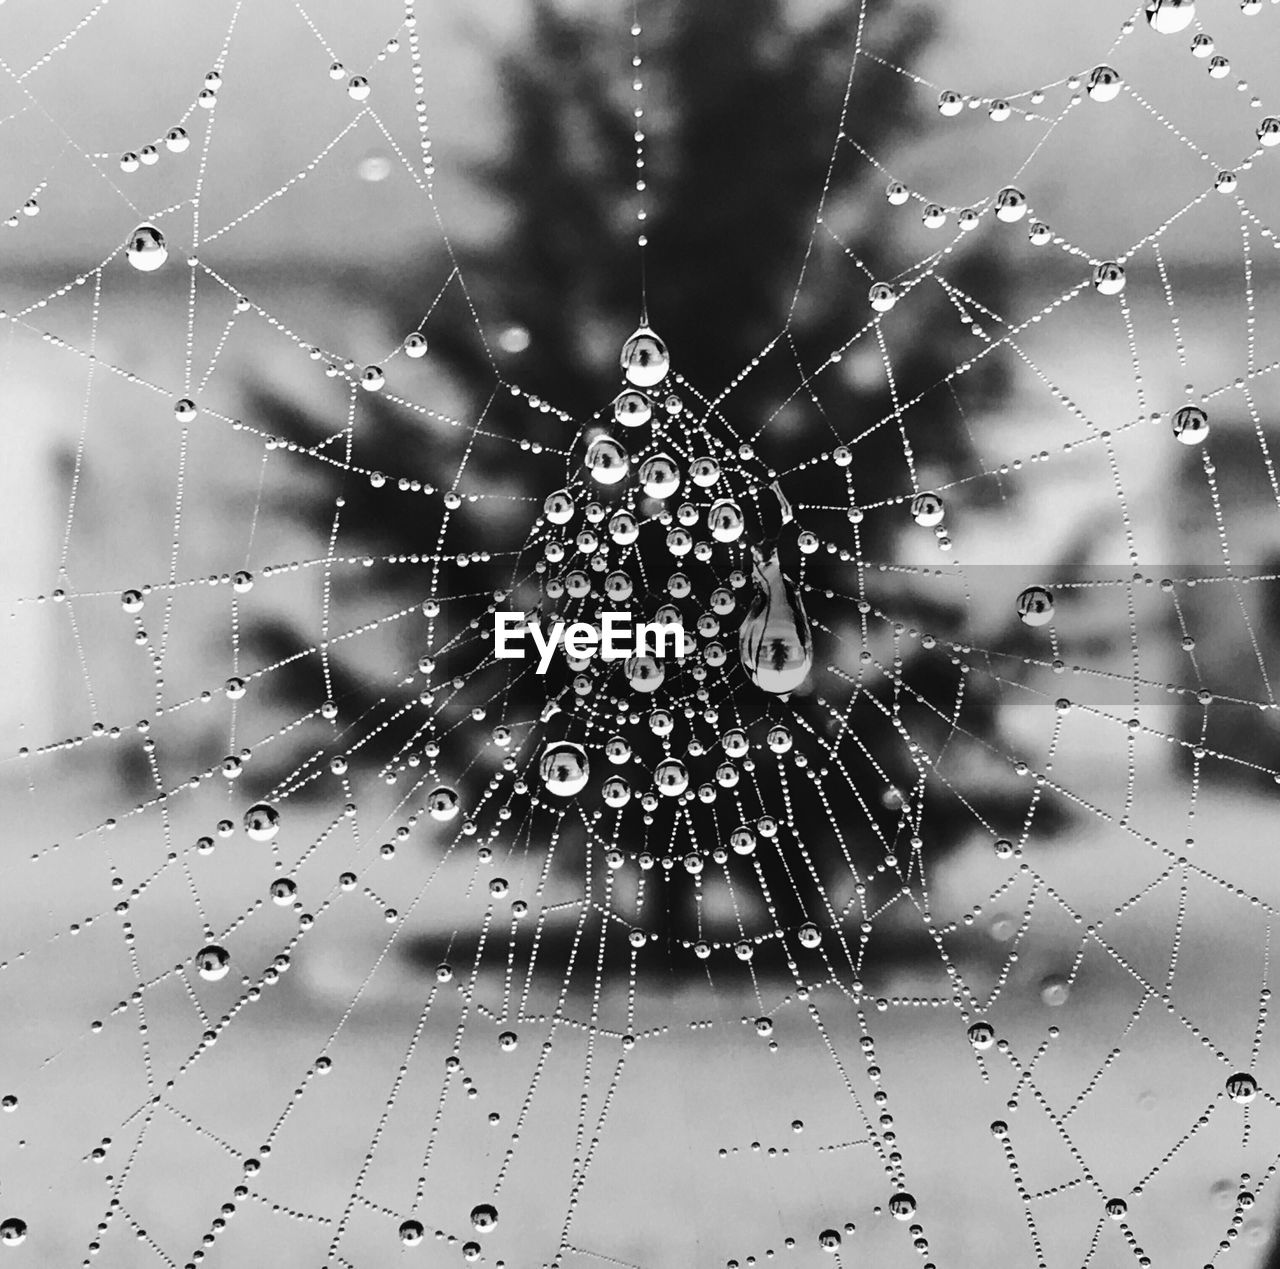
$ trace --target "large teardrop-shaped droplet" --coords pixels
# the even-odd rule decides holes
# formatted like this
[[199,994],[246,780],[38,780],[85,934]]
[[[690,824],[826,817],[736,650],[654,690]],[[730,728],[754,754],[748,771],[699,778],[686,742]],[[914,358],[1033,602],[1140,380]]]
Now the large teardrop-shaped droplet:
[[580,745],[570,742],[562,741],[547,745],[540,759],[539,773],[547,791],[561,797],[573,797],[585,787],[589,777],[589,761],[585,750]]
[[651,388],[660,383],[667,375],[670,365],[669,353],[664,342],[648,326],[640,326],[623,345],[620,361],[622,372],[629,383],[639,388]]
[[126,247],[126,259],[136,269],[143,272],[151,272],[160,268],[168,259],[168,252],[163,235],[159,229],[147,222],[137,226],[131,234]]
[[740,657],[744,668],[755,685],[765,691],[784,696],[795,690],[805,681],[812,667],[812,638],[808,619],[798,592],[783,572],[775,549],[766,556],[753,547],[755,593],[739,630]]

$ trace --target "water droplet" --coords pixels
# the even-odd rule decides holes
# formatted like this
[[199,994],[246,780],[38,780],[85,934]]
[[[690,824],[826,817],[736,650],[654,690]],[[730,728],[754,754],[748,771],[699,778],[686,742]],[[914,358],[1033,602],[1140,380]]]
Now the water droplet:
[[991,1048],[995,1041],[995,1029],[990,1023],[983,1020],[979,1020],[971,1024],[967,1033],[970,1042],[974,1048],[981,1051]]
[[641,326],[632,334],[623,347],[620,358],[622,372],[629,383],[639,388],[651,388],[660,383],[667,375],[670,365],[670,358],[664,342],[647,326]]
[[882,313],[888,312],[895,306],[898,297],[895,289],[891,284],[883,282],[877,282],[869,289],[869,301],[874,311]]
[[1269,116],[1261,121],[1257,129],[1257,136],[1261,145],[1268,147],[1273,147],[1280,144],[1280,118]]
[[1025,194],[1015,187],[1010,186],[1001,189],[997,195],[995,205],[997,218],[1006,223],[1014,223],[1023,219],[1027,211],[1027,202]]
[[615,421],[625,426],[634,427],[642,426],[651,420],[653,408],[651,400],[641,392],[629,390],[618,394],[613,403],[613,413]]
[[1018,615],[1027,626],[1037,627],[1045,625],[1053,620],[1055,604],[1052,593],[1044,587],[1033,586],[1025,589],[1017,596],[1016,607]]
[[195,964],[201,979],[212,982],[219,981],[228,974],[230,966],[230,953],[224,948],[217,945],[204,946],[196,955]]
[[1152,29],[1161,34],[1173,34],[1183,31],[1195,19],[1195,0],[1147,0],[1145,11],[1147,20]]
[[916,523],[923,527],[935,527],[943,521],[945,514],[945,506],[941,496],[930,490],[918,494],[913,498],[910,507],[911,514]]
[[909,201],[910,195],[908,188],[902,183],[898,181],[893,181],[886,187],[886,197],[891,205],[900,206]]
[[623,510],[617,512],[610,518],[608,528],[612,540],[619,545],[629,545],[637,540],[639,533],[639,527],[635,518],[630,512]]
[[1255,1077],[1250,1074],[1241,1072],[1232,1075],[1225,1083],[1225,1090],[1228,1096],[1235,1102],[1241,1104],[1247,1104],[1253,1100],[1257,1093],[1258,1087]]
[[590,444],[585,459],[585,465],[593,478],[602,485],[614,485],[626,476],[629,466],[629,458],[623,446],[613,438],[607,435],[600,435]]
[[499,1034],[498,1041],[500,1049],[505,1052],[510,1052],[515,1050],[518,1044],[518,1038],[516,1033],[512,1031],[505,1031]]
[[471,1210],[470,1217],[473,1227],[480,1232],[486,1232],[494,1228],[498,1220],[498,1211],[492,1204],[478,1204]]
[[417,1246],[422,1242],[424,1235],[424,1228],[421,1222],[414,1219],[407,1219],[400,1225],[398,1233],[401,1243],[405,1246]]
[[696,460],[691,466],[690,475],[695,485],[701,488],[708,488],[715,484],[720,478],[720,465],[713,457],[703,457]]
[[561,797],[573,797],[586,786],[589,776],[589,764],[586,752],[581,745],[565,741],[550,743],[544,748],[539,765],[540,777],[549,792]]
[[839,1249],[842,1241],[840,1233],[834,1229],[825,1229],[818,1235],[818,1244],[824,1250],[834,1254]]
[[347,85],[347,91],[350,98],[357,101],[366,100],[370,94],[370,86],[366,77],[357,75],[350,78]]
[[1124,290],[1126,279],[1123,266],[1114,261],[1105,261],[1095,267],[1093,275],[1093,283],[1097,291],[1104,295],[1115,295]]
[[1086,91],[1091,100],[1102,102],[1114,100],[1120,93],[1122,86],[1122,78],[1114,68],[1106,65],[1098,65],[1091,71],[1087,85]]
[[297,893],[296,883],[289,878],[279,877],[272,881],[269,890],[271,898],[277,905],[286,906],[292,903]]
[[20,1245],[26,1239],[28,1227],[25,1221],[17,1217],[9,1217],[0,1222],[0,1244],[11,1247]]
[[938,103],[939,112],[946,117],[955,117],[962,113],[964,108],[964,99],[954,91],[945,90],[939,94]]
[[661,794],[672,797],[679,796],[687,789],[689,782],[688,772],[683,762],[674,758],[668,758],[659,763],[654,774],[654,783]]
[[1122,1198],[1114,1197],[1107,1200],[1105,1206],[1105,1210],[1108,1217],[1113,1220],[1118,1221],[1123,1220],[1128,1210],[1126,1201]]
[[627,659],[624,664],[624,674],[633,690],[645,693],[656,691],[662,684],[665,678],[665,668],[662,662],[651,656],[634,656]]
[[1028,239],[1031,244],[1037,246],[1046,245],[1052,241],[1053,234],[1051,228],[1042,222],[1036,221],[1029,226]]
[[1232,193],[1238,188],[1238,180],[1236,172],[1225,170],[1220,172],[1215,179],[1215,190],[1221,193],[1228,194]]
[[170,152],[181,153],[188,149],[191,140],[183,127],[175,126],[166,134],[165,143]]
[[1201,443],[1207,438],[1210,428],[1208,414],[1198,406],[1187,405],[1177,410],[1173,416],[1171,423],[1174,436],[1180,442],[1188,446]]
[[265,842],[271,840],[277,835],[280,825],[279,812],[268,803],[257,803],[247,809],[243,818],[244,829],[248,836],[255,841]]
[[168,252],[163,235],[159,229],[148,223],[137,225],[133,231],[126,246],[126,259],[136,269],[143,272],[152,272],[160,268],[168,259]]
[[562,489],[547,496],[544,502],[543,510],[547,520],[551,523],[557,525],[563,525],[571,520],[576,510],[574,499],[567,489]]
[[812,666],[812,639],[808,619],[798,592],[792,582],[783,573],[775,549],[767,557],[753,547],[755,592],[739,629],[739,650],[743,667],[753,683],[764,691],[784,696],[796,690],[806,679]]
[[384,370],[378,365],[369,365],[364,370],[360,379],[361,387],[370,392],[378,392],[386,383]]
[[427,796],[426,804],[429,815],[438,822],[446,822],[455,818],[459,811],[460,801],[457,791],[451,787],[442,785],[433,788]]
[[620,735],[614,735],[605,743],[605,753],[608,760],[613,764],[621,765],[630,761],[632,754],[632,749],[628,740]]
[[666,453],[660,453],[649,458],[642,463],[639,470],[639,477],[645,493],[652,498],[665,498],[676,492],[680,484],[680,471],[674,459]]
[[909,1220],[916,1213],[916,1199],[908,1192],[898,1192],[891,1196],[888,1203],[888,1210],[893,1217],[901,1221]]
[[428,350],[428,342],[425,336],[421,332],[413,331],[404,338],[403,345],[404,351],[410,357],[416,359],[424,357]]
[[630,801],[632,795],[630,787],[625,779],[617,775],[611,775],[604,782],[602,786],[602,793],[605,803],[612,808],[619,809]]
[[708,525],[714,540],[723,543],[735,542],[744,532],[745,522],[741,508],[735,501],[728,499],[719,499],[713,504],[708,513]]

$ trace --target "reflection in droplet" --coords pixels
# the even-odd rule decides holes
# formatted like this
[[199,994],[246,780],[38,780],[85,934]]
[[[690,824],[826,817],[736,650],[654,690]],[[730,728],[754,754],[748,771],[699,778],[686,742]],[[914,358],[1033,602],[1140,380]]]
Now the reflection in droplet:
[[1026,625],[1034,627],[1044,626],[1053,620],[1055,607],[1052,593],[1044,587],[1033,586],[1025,589],[1018,596],[1016,606],[1018,616]]
[[796,690],[807,678],[812,666],[812,638],[808,620],[798,590],[783,572],[774,548],[767,557],[753,547],[755,593],[739,630],[739,647],[742,664],[753,683],[764,691],[785,696]]
[[1161,34],[1176,34],[1186,29],[1195,18],[1195,0],[1147,0],[1145,11],[1147,20],[1152,29]]
[[641,326],[630,337],[623,346],[620,359],[621,368],[627,381],[636,387],[647,388],[654,387],[666,377],[670,366],[670,358],[664,342],[647,326]]
[[207,981],[216,982],[226,976],[230,967],[230,955],[225,948],[217,945],[207,945],[196,954],[195,963],[200,977]]
[[168,252],[163,235],[159,229],[148,223],[137,225],[131,235],[126,248],[126,259],[136,269],[143,272],[152,272],[159,269],[167,260]]
[[565,740],[546,745],[539,763],[540,776],[549,793],[562,797],[573,797],[586,786],[589,776],[589,763],[586,752],[580,745]]
[[585,465],[594,480],[603,485],[615,485],[626,476],[629,465],[629,459],[626,451],[619,442],[606,434],[596,438],[589,447],[585,459]]

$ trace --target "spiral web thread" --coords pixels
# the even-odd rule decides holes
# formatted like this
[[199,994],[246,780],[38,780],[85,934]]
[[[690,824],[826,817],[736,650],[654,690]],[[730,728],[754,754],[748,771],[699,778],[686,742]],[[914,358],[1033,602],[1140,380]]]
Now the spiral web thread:
[[[403,331],[371,357],[326,345],[322,319],[220,261],[220,245],[363,137],[375,137],[446,245],[422,67],[430,13],[366,15],[358,38],[322,6],[294,6],[307,38],[278,52],[290,85],[343,97],[347,116],[309,162],[230,214],[208,171],[243,42],[244,4],[226,5],[214,59],[152,145],[100,153],[79,139],[82,121],[43,102],[76,42],[91,44],[112,12],[98,4],[27,67],[5,64],[11,135],[37,120],[57,138],[5,244],[38,259],[49,207],[102,180],[131,224],[163,229],[162,277],[184,274],[179,341],[119,359],[120,295],[145,284],[127,261],[157,248],[135,232],[41,289],[15,282],[7,299],[6,380],[74,380],[80,407],[63,529],[52,537],[45,591],[11,596],[12,627],[56,632],[73,735],[56,739],[44,711],[24,721],[5,764],[10,826],[1,973],[8,996],[0,1254],[48,1263],[369,1265],[427,1254],[509,1265],[811,1262],[964,1265],[993,1252],[1042,1265],[1213,1263],[1256,1256],[1275,1191],[1275,1058],[1267,1026],[1275,873],[1263,853],[1274,710],[1265,563],[1253,564],[1280,508],[1269,426],[1276,358],[1262,295],[1272,273],[1276,88],[1238,73],[1274,36],[1271,6],[1201,2],[1096,23],[1095,58],[1032,90],[1007,65],[1005,97],[895,69],[938,106],[938,136],[984,118],[966,205],[862,146],[833,102],[832,164],[870,164],[918,250],[892,279],[869,276],[819,197],[792,311],[819,259],[846,270],[849,335],[820,365],[803,365],[784,328],[730,384],[697,385],[673,367],[642,430],[570,415],[495,367],[493,389],[563,423],[563,446],[532,445],[441,407]],[[585,508],[603,496],[582,458],[602,431],[629,448],[628,497],[646,543],[685,527],[694,553],[716,496],[736,502],[748,527],[705,548],[734,613],[651,696],[619,666],[585,667],[531,714],[515,710],[534,668],[493,659],[492,614],[503,607],[589,617],[600,600],[592,553],[632,576],[638,613],[680,593]],[[431,556],[370,558],[344,549],[341,499],[321,554],[275,555],[269,512],[312,464],[439,507],[439,543]],[[775,483],[794,509],[795,580],[815,629],[815,668],[793,702],[762,693],[741,672],[733,630],[750,595],[752,526],[776,513]],[[930,483],[911,450],[914,399],[897,399],[893,364],[918,291],[942,290],[973,347],[942,384],[980,444],[983,469]],[[348,387],[346,413],[321,445],[279,442],[233,407],[244,341]],[[163,433],[168,527],[126,500],[105,527],[84,509],[119,399]],[[327,697],[286,718],[268,689],[291,663],[249,664],[240,643],[254,604],[306,594]],[[754,448],[792,407],[822,413],[823,375],[884,375],[896,404],[885,419],[825,418],[830,446],[769,467]],[[451,469],[380,473],[357,461],[362,414],[371,393],[464,445]],[[955,753],[1023,793],[1019,830],[1001,830],[971,806],[967,850],[936,866],[929,852],[931,798],[965,788]],[[1162,166],[1158,191],[1096,165],[1097,189],[1053,182],[1053,166],[1120,112]],[[949,267],[972,228],[1002,236],[1024,279],[1013,312],[992,312],[955,282]],[[574,506],[564,529],[536,501],[467,485],[469,455],[506,445]],[[424,599],[393,611],[344,610],[334,579],[409,567]],[[890,787],[853,720],[871,685],[916,774],[910,787]],[[965,378],[988,357],[1014,368],[1017,426],[963,411]],[[346,716],[329,657],[364,652],[388,686],[381,714]],[[504,559],[463,534],[453,513],[486,503],[529,533]],[[794,399],[764,419],[747,407],[754,364],[795,359]],[[711,458],[719,480],[655,500],[636,488],[644,461],[663,453],[682,478]],[[914,698],[899,669],[920,648],[959,669],[952,700]],[[898,433],[909,490],[858,466],[859,443],[882,428]],[[371,782],[355,775],[371,736],[408,713],[415,737]],[[301,736],[303,757],[253,808],[236,781]],[[907,592],[959,607],[961,631],[922,628],[894,612]],[[544,787],[547,746],[581,745],[587,789]],[[625,807],[600,800],[613,735],[635,742]],[[900,556],[864,557],[859,528],[873,516],[902,522]],[[108,774],[107,748],[129,746],[151,789],[134,802]],[[996,747],[968,726],[969,696],[992,692],[1006,724]],[[645,96],[643,10],[621,5],[637,103]],[[876,953],[884,930],[910,931],[929,955],[897,967]],[[847,483],[839,505],[806,498],[806,473],[836,466]],[[844,879],[812,885],[817,817]],[[424,306],[419,333],[466,276],[454,262]],[[654,792],[657,750],[683,761],[688,783]],[[511,578],[499,596],[471,583],[467,569],[499,562]],[[1198,505],[1202,537],[1167,527],[1177,499]],[[148,202],[147,168],[177,174],[172,202]],[[406,967],[403,946],[425,933],[440,968]],[[1193,278],[1200,257],[1224,260],[1225,295]],[[380,663],[411,624],[420,664]],[[1062,841],[1040,828],[1050,799],[1072,813]],[[663,925],[674,894],[693,898],[694,926]],[[863,27],[848,72],[883,59]],[[922,742],[903,719],[910,705],[941,726]],[[558,869],[573,842],[603,868]],[[827,559],[841,584],[809,585],[810,563]],[[637,173],[654,145],[637,105]],[[653,739],[652,709],[671,714],[670,738]],[[770,888],[794,884],[804,920]],[[564,590],[577,564],[592,594]]]

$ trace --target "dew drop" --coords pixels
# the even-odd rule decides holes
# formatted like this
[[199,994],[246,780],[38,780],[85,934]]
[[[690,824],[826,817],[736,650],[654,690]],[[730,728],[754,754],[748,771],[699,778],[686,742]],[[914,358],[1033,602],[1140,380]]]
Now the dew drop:
[[703,457],[696,460],[690,467],[690,476],[694,484],[701,488],[707,488],[712,486],[719,480],[721,472],[719,464],[713,457]]
[[244,830],[252,840],[263,842],[269,841],[277,835],[280,825],[280,814],[272,805],[265,803],[257,803],[247,809],[243,818]]
[[426,804],[429,815],[438,822],[447,822],[456,817],[459,811],[460,801],[457,791],[451,787],[442,785],[433,788],[427,796]]
[[133,231],[126,246],[126,258],[133,267],[142,272],[152,272],[158,270],[167,260],[168,252],[163,235],[159,229],[147,222],[137,226]]
[[25,1221],[17,1217],[9,1217],[0,1222],[0,1244],[11,1247],[20,1245],[26,1239],[28,1227]]
[[773,694],[785,696],[799,688],[808,676],[812,665],[812,639],[808,619],[796,587],[783,573],[775,549],[767,557],[753,547],[755,592],[739,629],[739,651],[742,664],[748,676],[757,687]]
[[471,1210],[470,1217],[473,1227],[479,1232],[486,1232],[494,1228],[498,1221],[498,1211],[492,1204],[478,1204]]
[[668,374],[670,363],[668,351],[663,341],[648,326],[640,326],[630,337],[623,346],[620,358],[622,372],[629,383],[639,388],[652,388],[661,382]]
[[1017,597],[1016,607],[1019,618],[1028,626],[1037,627],[1045,625],[1053,620],[1055,607],[1052,593],[1044,587],[1032,586],[1023,590]]
[[888,1209],[891,1215],[902,1222],[910,1219],[916,1214],[916,1199],[908,1192],[898,1192],[891,1196],[888,1202]]
[[1027,202],[1025,194],[1015,187],[1010,186],[1001,189],[997,195],[995,205],[997,218],[1006,223],[1014,223],[1023,219],[1027,211]]
[[201,978],[210,982],[219,981],[228,974],[230,966],[230,955],[225,948],[217,945],[204,946],[196,955],[195,960],[196,967]]
[[1173,434],[1178,441],[1189,446],[1201,443],[1207,438],[1210,428],[1208,414],[1198,406],[1188,405],[1182,407],[1175,412],[1171,421]]
[[563,525],[572,519],[576,509],[574,499],[567,489],[562,489],[547,496],[543,505],[544,514],[549,522],[556,525]]
[[539,765],[539,774],[548,792],[561,797],[573,797],[584,789],[589,777],[589,761],[585,750],[580,745],[565,741],[550,743],[544,748]]
[[684,763],[678,759],[668,758],[659,763],[654,772],[654,783],[660,794],[671,797],[679,796],[688,788],[689,780],[688,772]]
[[1147,0],[1145,11],[1147,20],[1152,29],[1161,34],[1176,34],[1186,29],[1195,18],[1195,0]]
[[1087,85],[1086,91],[1091,100],[1099,102],[1107,102],[1115,99],[1120,93],[1122,86],[1122,78],[1114,68],[1106,65],[1098,65],[1091,71]]
[[869,301],[873,310],[880,313],[888,312],[895,306],[898,297],[896,290],[891,284],[883,282],[876,282],[870,289],[868,295]]
[[1232,1101],[1241,1104],[1248,1104],[1256,1097],[1258,1086],[1255,1077],[1248,1073],[1240,1072],[1229,1077],[1225,1084],[1225,1091]]
[[825,1229],[818,1235],[818,1245],[824,1250],[833,1254],[840,1248],[842,1240],[839,1232],[834,1229]]
[[967,1033],[970,1042],[975,1049],[982,1051],[989,1049],[995,1042],[995,1029],[990,1023],[983,1020],[979,1020],[971,1024]]
[[414,1219],[407,1219],[400,1225],[398,1233],[401,1243],[405,1246],[410,1247],[419,1245],[422,1241],[424,1236],[424,1228],[421,1222]]
[[1096,290],[1101,294],[1110,296],[1118,294],[1124,290],[1126,280],[1124,267],[1115,261],[1104,261],[1095,267],[1093,275],[1093,283]]
[[629,466],[629,458],[623,446],[613,438],[607,435],[601,435],[591,442],[585,458],[585,465],[591,476],[599,483],[606,486],[618,483],[626,476]]
[[728,499],[719,499],[713,504],[708,513],[708,525],[714,540],[723,543],[731,543],[740,538],[744,530],[745,522],[741,508],[735,501]]
[[646,395],[638,391],[629,390],[618,394],[613,403],[613,415],[616,422],[629,427],[640,427],[651,420],[653,409],[652,402]]
[[945,515],[945,506],[940,495],[930,490],[918,494],[913,498],[910,507],[911,515],[918,525],[931,528],[941,524]]
[[665,498],[676,492],[680,484],[680,471],[674,459],[666,453],[660,453],[649,458],[642,463],[639,470],[639,476],[642,487],[647,495],[654,498]]

